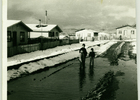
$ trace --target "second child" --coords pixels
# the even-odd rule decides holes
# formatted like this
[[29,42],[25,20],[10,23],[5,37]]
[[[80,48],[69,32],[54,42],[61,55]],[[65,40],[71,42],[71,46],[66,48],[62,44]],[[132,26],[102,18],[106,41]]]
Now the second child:
[[94,66],[94,63],[95,53],[93,48],[91,48],[91,50],[89,54],[90,60],[90,66]]

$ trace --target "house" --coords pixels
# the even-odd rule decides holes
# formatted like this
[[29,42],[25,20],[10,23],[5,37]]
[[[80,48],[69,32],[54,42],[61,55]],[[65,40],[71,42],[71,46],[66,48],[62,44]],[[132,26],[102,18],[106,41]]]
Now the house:
[[109,40],[110,38],[110,34],[103,32],[99,32],[98,39],[99,40]]
[[44,24],[40,25],[36,24],[25,24],[33,30],[34,31],[30,32],[30,38],[37,38],[41,36],[44,37],[48,38],[59,39],[59,33],[63,32],[62,31],[61,29],[58,25]]
[[69,34],[69,39],[72,40],[76,40],[75,34],[71,34],[70,36]]
[[88,40],[90,41],[93,40],[98,40],[98,32],[90,29],[79,29],[81,30],[77,30],[75,34],[76,38],[77,39],[89,41]]
[[110,33],[110,40],[116,39],[116,34],[114,33]]
[[136,39],[136,28],[129,25],[127,25],[120,27],[116,28],[117,33],[116,34],[118,39]]
[[8,47],[12,47],[20,45],[27,44],[28,43],[29,33],[33,30],[30,28],[24,23],[20,20],[7,20],[7,41]]

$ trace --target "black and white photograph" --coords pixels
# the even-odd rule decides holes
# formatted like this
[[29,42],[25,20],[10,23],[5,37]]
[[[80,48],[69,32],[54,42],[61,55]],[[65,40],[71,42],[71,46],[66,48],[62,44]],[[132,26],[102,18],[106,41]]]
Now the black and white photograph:
[[138,64],[137,55],[137,33],[136,26],[137,28],[136,15],[136,0],[7,0],[6,4],[7,6],[6,13],[6,39],[7,45],[5,45],[7,54],[6,68],[6,88],[7,100],[138,100],[138,93],[137,62]]

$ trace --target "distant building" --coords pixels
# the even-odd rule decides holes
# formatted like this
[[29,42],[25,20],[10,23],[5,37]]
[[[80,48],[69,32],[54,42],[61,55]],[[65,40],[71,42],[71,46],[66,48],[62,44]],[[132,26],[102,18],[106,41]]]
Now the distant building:
[[30,33],[30,38],[37,38],[42,36],[43,37],[57,39],[59,38],[59,33],[62,32],[61,28],[57,25],[46,24],[42,24],[41,26],[37,24],[25,24],[33,30],[34,31]]
[[76,39],[75,34],[73,35],[74,34],[70,35],[69,36],[70,41],[71,40],[75,40]]
[[69,36],[67,35],[59,35],[59,39],[69,39]]
[[11,47],[20,45],[27,44],[28,43],[29,33],[30,32],[33,30],[30,28],[20,20],[7,20],[7,41],[8,47]]
[[127,26],[124,26],[116,28],[117,34],[116,34],[118,39],[136,39],[136,28],[129,25],[125,25]]
[[99,32],[98,39],[99,40],[109,40],[110,38],[110,34],[103,32]]
[[115,33],[111,33],[110,36],[110,40],[115,39],[116,39],[116,34]]
[[75,34],[77,40],[78,39],[88,41],[94,40],[98,40],[98,32],[93,30],[87,29],[80,29],[82,30],[77,30]]

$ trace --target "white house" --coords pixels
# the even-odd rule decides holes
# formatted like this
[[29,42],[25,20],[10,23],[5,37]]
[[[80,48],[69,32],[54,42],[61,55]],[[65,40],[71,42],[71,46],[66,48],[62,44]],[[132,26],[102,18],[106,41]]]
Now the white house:
[[133,27],[129,25],[125,25],[127,26],[124,26],[116,28],[117,34],[116,34],[118,39],[136,39],[136,28]]
[[28,37],[32,38],[36,38],[42,36],[48,38],[59,38],[59,33],[62,32],[61,28],[57,25],[46,24],[42,24],[41,26],[37,24],[25,24],[34,31],[30,32],[30,36]]
[[98,39],[99,40],[109,40],[110,38],[110,34],[103,32],[99,32]]
[[98,36],[98,32],[90,29],[80,29],[82,30],[77,30],[75,34],[76,39],[85,40],[95,40],[99,38],[97,38]]

